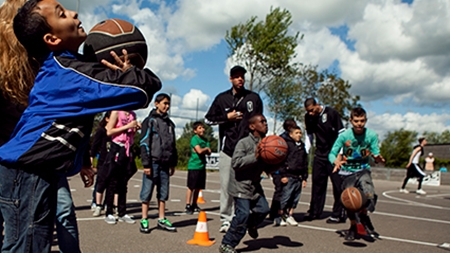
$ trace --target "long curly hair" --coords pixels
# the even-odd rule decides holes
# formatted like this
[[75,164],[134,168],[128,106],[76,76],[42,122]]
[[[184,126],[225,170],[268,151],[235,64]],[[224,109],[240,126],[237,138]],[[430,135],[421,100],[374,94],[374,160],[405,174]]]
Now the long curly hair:
[[26,106],[28,103],[28,95],[33,85],[36,74],[39,68],[38,62],[29,58],[25,49],[16,38],[13,29],[13,19],[16,14],[18,9],[23,6],[26,0],[6,0],[0,7],[0,87],[3,97],[12,101],[15,101]]

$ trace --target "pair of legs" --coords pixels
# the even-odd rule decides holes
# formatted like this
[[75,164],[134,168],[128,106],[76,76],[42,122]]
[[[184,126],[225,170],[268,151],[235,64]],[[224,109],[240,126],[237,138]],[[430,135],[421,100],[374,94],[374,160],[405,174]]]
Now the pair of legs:
[[379,235],[375,231],[370,219],[368,215],[368,211],[373,212],[375,208],[377,197],[371,176],[371,172],[368,170],[363,170],[356,173],[343,177],[342,190],[351,187],[355,187],[359,189],[363,195],[367,198],[367,202],[363,206],[359,212],[354,212],[347,210],[348,217],[350,220],[351,225],[348,233],[346,236],[346,240],[354,240],[356,233],[356,225],[359,220],[364,226],[366,230],[370,235],[375,236]]
[[199,211],[198,204],[197,206],[197,201],[199,194],[200,190],[205,188],[206,180],[206,170],[204,169],[195,170],[191,169],[193,170],[188,170],[188,174],[187,185],[188,188],[186,194],[186,211],[190,213],[194,212],[195,211]]
[[142,184],[142,188],[140,193],[140,197],[142,204],[142,219],[147,219],[148,215],[149,203],[154,189],[156,186],[156,198],[158,201],[158,209],[159,219],[165,218],[165,203],[168,199],[169,193],[169,181],[170,175],[168,166],[162,166],[154,162],[152,165],[151,175],[147,175],[143,174]]
[[197,201],[199,193],[201,189],[189,189],[188,187],[186,194],[186,205],[195,206],[197,206]]
[[282,186],[282,191],[280,203],[279,215],[285,220],[289,217],[292,221],[292,225],[296,224],[295,220],[292,216],[295,208],[296,208],[299,201],[302,189],[302,180],[297,177],[288,177],[288,182]]
[[[264,196],[260,196],[254,200],[238,198],[234,198],[235,206],[235,215],[232,220],[230,227],[226,233],[221,244],[231,246],[233,249],[237,246],[245,235],[248,227],[250,235],[250,228],[256,233],[256,228],[265,218],[270,210],[266,199]],[[252,237],[255,237],[255,234],[251,234]],[[256,235],[257,238],[257,232]]]
[[0,165],[0,210],[5,222],[4,229],[4,236],[2,252],[50,252],[52,238],[55,221],[58,177],[52,169],[35,167],[31,170],[14,169],[5,167]]
[[272,181],[274,185],[274,191],[270,208],[269,218],[272,220],[279,217],[280,203],[282,193],[282,189],[281,176],[278,174],[272,174]]
[[419,164],[412,163],[407,169],[407,174],[403,182],[401,189],[404,190],[409,179],[412,178],[417,178],[418,184],[418,190],[420,190],[422,189],[422,185],[423,179],[425,176],[426,175],[422,170]]
[[219,165],[220,179],[221,188],[220,197],[220,219],[223,223],[224,229],[221,228],[221,232],[225,232],[228,228],[231,221],[233,217],[234,203],[233,198],[229,195],[228,190],[230,186],[230,180],[235,177],[235,173],[231,166],[231,157],[222,151],[220,153],[220,161]]
[[324,207],[326,198],[327,187],[328,181],[328,177],[330,177],[332,183],[334,200],[332,216],[333,218],[337,218],[345,220],[345,211],[342,204],[340,200],[340,196],[342,192],[341,187],[341,181],[340,176],[336,173],[332,173],[333,168],[327,157],[323,157],[315,156],[313,161],[312,182],[312,188],[310,205],[309,214],[309,219],[315,219],[320,218],[323,212]]

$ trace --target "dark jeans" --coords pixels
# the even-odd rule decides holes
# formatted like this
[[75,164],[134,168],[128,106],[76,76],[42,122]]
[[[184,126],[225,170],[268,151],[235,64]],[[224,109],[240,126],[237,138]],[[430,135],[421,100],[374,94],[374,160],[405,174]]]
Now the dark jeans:
[[234,197],[235,205],[235,215],[232,220],[230,227],[224,237],[222,243],[232,246],[233,248],[237,246],[245,235],[248,227],[255,227],[263,221],[269,212],[269,208],[268,203],[265,196],[260,196],[254,200],[238,198]]
[[332,217],[345,217],[345,212],[340,200],[340,196],[342,191],[341,186],[342,182],[340,176],[336,173],[331,173],[333,169],[332,165],[327,158],[315,156],[313,161],[312,182],[312,188],[310,206],[310,215],[319,218],[322,214],[324,207],[326,198],[328,179],[330,176],[332,183],[334,200]]
[[55,219],[56,206],[57,186],[58,178],[55,172],[50,169],[35,168],[31,171],[27,171],[18,169],[11,169],[0,165],[0,211],[5,221],[4,232],[5,234],[3,243],[2,252],[32,252],[41,253],[50,251]]
[[300,178],[296,177],[288,177],[288,182],[282,186],[282,196],[280,202],[280,210],[282,210],[286,212],[286,214],[290,214],[286,211],[291,208],[296,208],[299,201],[302,189],[302,181]]

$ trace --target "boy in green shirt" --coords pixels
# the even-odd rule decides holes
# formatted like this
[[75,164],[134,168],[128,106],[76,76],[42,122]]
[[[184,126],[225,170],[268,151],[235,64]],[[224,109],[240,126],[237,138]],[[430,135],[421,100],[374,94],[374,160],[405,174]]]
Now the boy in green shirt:
[[190,144],[191,156],[188,162],[188,172],[186,200],[186,205],[185,212],[188,214],[192,214],[201,211],[197,204],[197,200],[200,190],[205,188],[206,180],[206,155],[211,155],[210,143],[204,138],[205,128],[204,124],[199,121],[193,123],[193,127],[194,135],[191,139]]
[[350,121],[352,125],[352,129],[348,129],[339,135],[332,148],[329,154],[329,160],[334,166],[333,174],[337,172],[343,177],[342,190],[351,187],[357,187],[366,196],[367,201],[358,213],[347,210],[347,215],[351,222],[351,226],[345,237],[346,240],[354,240],[357,233],[356,221],[357,215],[367,231],[372,236],[378,236],[367,214],[368,211],[374,212],[377,197],[375,193],[370,171],[370,157],[374,158],[376,162],[385,162],[385,159],[380,155],[380,151],[378,145],[378,137],[375,132],[364,127],[367,121],[365,109],[361,108],[355,108],[351,110]]

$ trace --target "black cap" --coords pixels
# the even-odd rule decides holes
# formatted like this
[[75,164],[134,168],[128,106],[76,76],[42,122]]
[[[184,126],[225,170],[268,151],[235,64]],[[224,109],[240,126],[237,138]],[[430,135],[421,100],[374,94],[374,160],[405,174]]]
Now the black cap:
[[241,66],[237,65],[233,67],[230,70],[230,76],[232,76],[237,73],[240,72],[245,74],[247,72],[245,68]]

